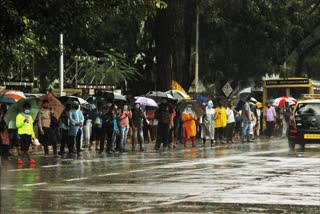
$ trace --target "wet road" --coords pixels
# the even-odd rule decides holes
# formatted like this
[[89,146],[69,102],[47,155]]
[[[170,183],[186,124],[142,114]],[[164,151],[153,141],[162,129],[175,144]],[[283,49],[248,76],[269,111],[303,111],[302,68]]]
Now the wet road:
[[209,147],[185,148],[179,148],[158,153],[151,150],[143,153],[138,152],[112,156],[102,155],[87,151],[79,158],[56,159],[43,157],[41,153],[33,154],[38,164],[33,168],[25,164],[21,169],[17,168],[16,159],[2,160],[1,177],[1,213],[122,213],[127,212],[150,213],[296,213],[320,213],[320,145],[307,145],[305,151],[288,152],[286,140],[274,139],[268,143],[260,140],[255,143],[242,145],[240,144],[222,145],[213,149]]

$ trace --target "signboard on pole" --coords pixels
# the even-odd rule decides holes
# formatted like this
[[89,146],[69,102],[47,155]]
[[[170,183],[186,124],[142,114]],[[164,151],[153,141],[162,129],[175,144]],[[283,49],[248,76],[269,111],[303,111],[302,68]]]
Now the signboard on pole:
[[229,97],[230,95],[233,91],[232,87],[230,85],[228,81],[223,87],[222,90],[226,97]]

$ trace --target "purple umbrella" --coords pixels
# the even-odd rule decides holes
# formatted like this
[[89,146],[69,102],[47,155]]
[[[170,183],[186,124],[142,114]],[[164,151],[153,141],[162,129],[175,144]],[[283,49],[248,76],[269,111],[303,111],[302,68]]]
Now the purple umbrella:
[[157,107],[158,107],[158,105],[153,99],[144,97],[135,97],[136,99],[135,103],[137,103],[144,106]]

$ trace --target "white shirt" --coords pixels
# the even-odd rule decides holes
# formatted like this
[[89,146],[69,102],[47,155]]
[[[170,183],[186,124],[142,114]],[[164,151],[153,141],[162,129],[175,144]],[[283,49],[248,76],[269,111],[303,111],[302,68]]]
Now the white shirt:
[[231,108],[227,107],[226,111],[227,115],[227,123],[231,123],[235,122],[234,112]]

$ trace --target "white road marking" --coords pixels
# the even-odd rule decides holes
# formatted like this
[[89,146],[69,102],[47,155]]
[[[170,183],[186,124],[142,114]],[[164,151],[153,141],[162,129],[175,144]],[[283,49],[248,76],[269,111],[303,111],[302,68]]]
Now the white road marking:
[[86,180],[90,178],[84,177],[82,178],[78,178],[63,180],[67,182],[82,180]]
[[34,186],[43,185],[47,185],[47,183],[45,182],[41,182],[43,183],[39,183],[27,184],[22,185],[26,187]]
[[109,173],[107,174],[97,175],[98,177],[102,177],[115,175],[119,175],[121,173]]

